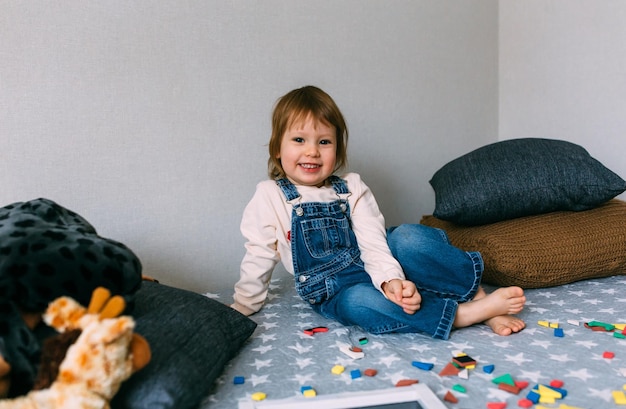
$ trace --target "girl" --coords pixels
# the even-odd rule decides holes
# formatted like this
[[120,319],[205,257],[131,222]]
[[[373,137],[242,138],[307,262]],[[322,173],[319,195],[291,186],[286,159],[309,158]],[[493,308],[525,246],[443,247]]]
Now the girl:
[[356,173],[348,173],[340,178],[334,175],[346,165],[348,131],[343,116],[331,97],[319,88],[308,86],[290,92],[278,100],[273,113],[271,138],[269,144],[269,180],[259,183],[252,199],[244,211],[240,230],[246,239],[246,253],[241,264],[240,278],[235,287],[233,308],[247,315],[258,312],[265,301],[272,272],[279,260],[294,277],[297,292],[318,313],[346,325],[357,325],[374,334],[393,332],[420,332],[441,339],[448,339],[452,329],[484,322],[497,334],[506,335],[523,330],[525,323],[512,315],[521,311],[525,302],[523,291],[520,287],[499,288],[488,296],[480,286],[484,263],[478,252],[465,252],[450,245],[444,231],[421,225],[403,225],[385,231],[384,219],[370,190]]

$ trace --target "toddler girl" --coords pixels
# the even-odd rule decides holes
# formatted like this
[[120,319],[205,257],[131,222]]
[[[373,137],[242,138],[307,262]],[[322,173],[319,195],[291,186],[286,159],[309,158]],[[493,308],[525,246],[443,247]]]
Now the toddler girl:
[[247,315],[260,311],[265,301],[272,272],[279,260],[294,277],[297,292],[318,313],[346,325],[357,325],[374,334],[393,332],[418,332],[440,339],[448,339],[452,329],[484,322],[498,335],[507,335],[524,329],[525,322],[511,315],[521,311],[525,302],[523,291],[520,287],[499,288],[488,296],[480,286],[484,263],[478,252],[465,252],[451,245],[444,231],[418,224],[407,224],[385,230],[385,223],[372,192],[356,173],[348,173],[340,177],[335,174],[346,166],[348,131],[343,116],[331,97],[319,88],[308,86],[290,92],[278,100],[272,116],[272,133],[269,145],[269,180],[261,182],[243,214],[241,230],[246,240],[246,253],[241,264],[240,278],[235,287],[233,308]]

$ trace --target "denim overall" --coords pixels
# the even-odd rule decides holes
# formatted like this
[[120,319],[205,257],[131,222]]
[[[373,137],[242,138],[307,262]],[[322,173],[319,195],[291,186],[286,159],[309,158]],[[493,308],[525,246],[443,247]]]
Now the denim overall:
[[296,290],[301,297],[310,304],[315,311],[328,318],[334,319],[345,325],[357,325],[374,334],[393,332],[424,333],[435,338],[448,339],[459,302],[471,301],[477,291],[482,274],[483,263],[479,253],[462,251],[450,245],[446,235],[442,230],[421,225],[407,224],[388,230],[388,242],[393,255],[398,259],[408,279],[415,283],[422,297],[421,308],[414,314],[406,314],[402,308],[386,298],[373,284],[364,267],[355,235],[351,228],[350,207],[347,199],[350,194],[345,181],[332,175],[330,181],[338,199],[328,203],[314,202],[302,203],[296,187],[286,177],[276,181],[289,203],[293,206],[290,236]]

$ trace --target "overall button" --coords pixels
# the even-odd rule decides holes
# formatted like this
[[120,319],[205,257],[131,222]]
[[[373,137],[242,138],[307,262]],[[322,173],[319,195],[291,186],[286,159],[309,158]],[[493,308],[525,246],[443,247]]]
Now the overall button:
[[315,304],[316,300],[314,299],[309,299],[309,303],[311,304]]
[[301,275],[298,277],[298,281],[301,283],[303,283],[307,280],[307,276]]

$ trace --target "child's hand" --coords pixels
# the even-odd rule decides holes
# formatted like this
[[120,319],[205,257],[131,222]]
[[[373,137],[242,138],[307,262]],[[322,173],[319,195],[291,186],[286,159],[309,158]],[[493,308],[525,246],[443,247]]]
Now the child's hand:
[[413,314],[420,309],[421,297],[414,283],[408,280],[393,279],[382,284],[382,288],[388,299],[402,307],[405,313],[409,314]]

